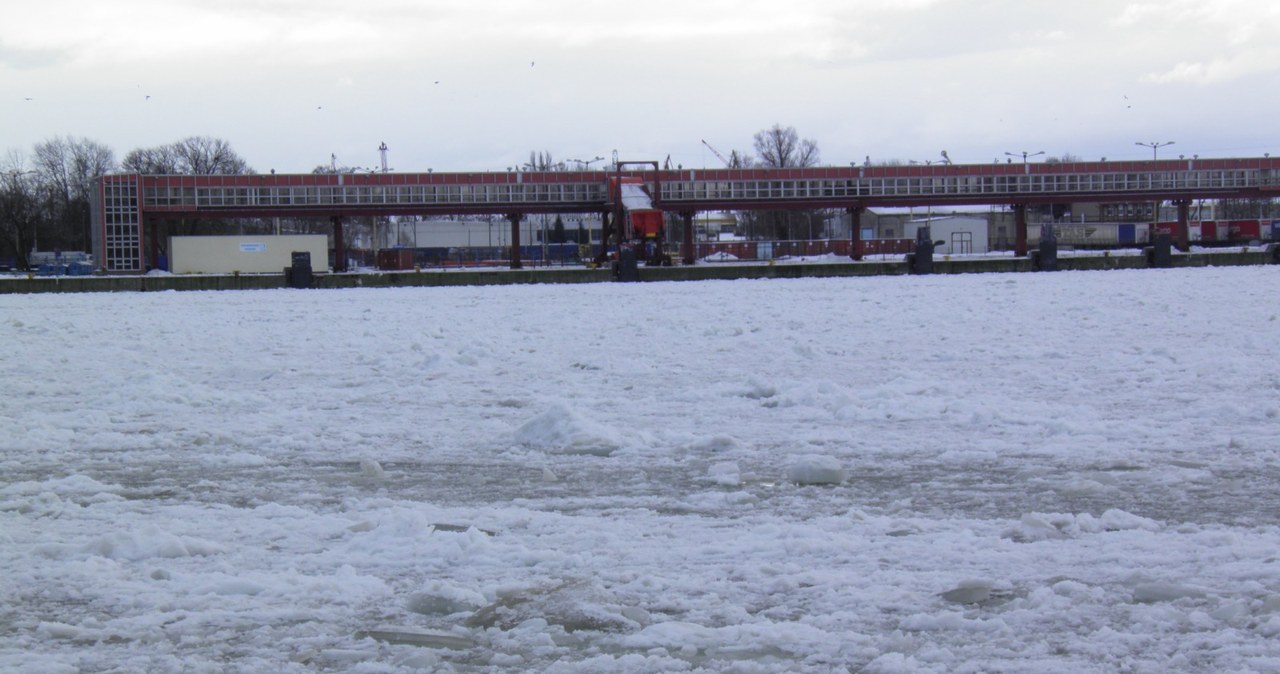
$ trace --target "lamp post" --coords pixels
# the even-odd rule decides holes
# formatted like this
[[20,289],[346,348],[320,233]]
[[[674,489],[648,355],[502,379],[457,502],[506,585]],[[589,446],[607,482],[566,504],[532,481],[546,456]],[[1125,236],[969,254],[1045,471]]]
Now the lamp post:
[[1139,146],[1150,147],[1153,152],[1153,161],[1158,160],[1158,150],[1159,148],[1175,144],[1174,140],[1164,142],[1136,142],[1135,144]]
[[[1175,144],[1174,140],[1164,142],[1135,142],[1137,146],[1151,147],[1153,154],[1153,161],[1158,160],[1158,150],[1159,148]],[[1153,203],[1153,212],[1152,216],[1153,230],[1159,221],[1159,213],[1160,203],[1158,200]]]
[[1005,152],[1004,154],[1014,158],[1021,157],[1025,166],[1028,162],[1028,158],[1037,156],[1044,155],[1044,151],[1031,152],[1025,151],[1021,151],[1021,153],[1017,153]]
[[581,166],[580,170],[588,170],[591,164],[599,161],[603,161],[605,157],[597,156],[590,160],[574,159],[569,159],[568,161],[578,162]]

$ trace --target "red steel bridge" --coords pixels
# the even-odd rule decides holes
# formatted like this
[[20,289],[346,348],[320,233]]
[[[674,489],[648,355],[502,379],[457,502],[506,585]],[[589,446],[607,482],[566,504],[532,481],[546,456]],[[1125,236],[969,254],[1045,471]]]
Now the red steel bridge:
[[[625,162],[619,166],[652,165],[646,170],[539,172],[192,175],[111,174],[101,177],[94,217],[95,252],[107,272],[138,273],[154,265],[167,222],[187,218],[307,217],[326,218],[332,223],[338,272],[344,263],[343,218],[362,216],[501,214],[512,222],[512,268],[520,267],[520,219],[537,213],[600,213],[603,217],[606,246],[619,235],[608,224],[619,208],[608,187],[610,178],[639,177],[651,195],[654,208],[684,218],[685,256],[692,256],[692,218],[700,211],[845,209],[856,219],[866,207],[974,205],[1006,205],[1014,210],[1016,254],[1027,255],[1027,206],[1051,203],[1136,203],[1168,200],[1179,206],[1175,243],[1185,251],[1188,244],[1188,208],[1196,199],[1269,199],[1280,195],[1280,157],[1071,163],[1029,163],[751,169],[657,170],[657,162]],[[853,250],[858,250],[859,227],[853,226]]]

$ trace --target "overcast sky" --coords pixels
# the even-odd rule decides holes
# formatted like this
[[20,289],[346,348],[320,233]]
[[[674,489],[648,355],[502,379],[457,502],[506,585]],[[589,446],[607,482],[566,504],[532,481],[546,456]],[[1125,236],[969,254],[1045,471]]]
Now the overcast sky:
[[956,162],[989,162],[1022,151],[1117,159],[1151,157],[1136,141],[1177,142],[1159,155],[1254,156],[1280,151],[1276,120],[1280,107],[1280,3],[1270,0],[667,0],[630,3],[605,0],[42,0],[7,4],[0,15],[0,151],[29,151],[35,143],[61,134],[90,138],[124,153],[198,134],[224,138],[258,171],[305,172],[335,156],[341,165],[377,167],[381,142],[386,142],[393,171],[501,170],[527,160],[531,150],[549,150],[556,159],[665,159],[688,167],[719,166],[702,139],[724,152],[751,149],[753,133],[779,122],[818,142],[823,164],[843,165],[866,158],[932,161],[945,149]]

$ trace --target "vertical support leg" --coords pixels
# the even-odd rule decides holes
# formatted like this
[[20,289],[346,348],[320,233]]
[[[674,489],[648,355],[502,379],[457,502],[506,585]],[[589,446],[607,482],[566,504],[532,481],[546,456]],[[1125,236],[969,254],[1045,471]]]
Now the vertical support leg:
[[1014,204],[1013,208],[1015,219],[1015,255],[1019,257],[1025,257],[1028,252],[1028,245],[1026,204]]
[[510,269],[522,269],[520,233],[520,223],[522,219],[522,214],[516,213],[506,215],[511,224],[511,256]]
[[695,261],[694,222],[696,213],[689,211],[680,213],[683,220],[684,228],[682,246],[682,263],[686,265],[693,265]]
[[1190,200],[1180,200],[1175,202],[1177,209],[1177,229],[1176,236],[1178,248],[1184,252],[1189,252],[1189,211],[1191,203]]
[[861,231],[860,222],[863,211],[863,207],[859,206],[855,206],[847,209],[850,219],[851,228],[850,241],[850,258],[856,261],[863,258],[861,238]]
[[148,243],[148,251],[147,260],[144,270],[160,268],[159,262],[160,250],[160,220],[157,218],[149,218],[145,230]]
[[333,268],[335,272],[347,272],[344,225],[342,216],[332,216],[331,219],[334,243],[334,266]]
[[601,233],[601,241],[600,248],[596,257],[597,266],[604,266],[608,261],[608,252],[610,239],[612,236],[611,212],[605,210],[601,215],[602,228]]

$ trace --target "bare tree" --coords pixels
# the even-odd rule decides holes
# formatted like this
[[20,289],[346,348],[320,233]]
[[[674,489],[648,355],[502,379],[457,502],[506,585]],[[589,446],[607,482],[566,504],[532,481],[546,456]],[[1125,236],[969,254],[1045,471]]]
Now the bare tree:
[[253,172],[245,160],[239,156],[226,140],[204,136],[193,136],[173,143],[157,147],[135,149],[128,153],[122,162],[122,169],[132,172],[161,175],[176,174],[205,175],[244,174]]
[[252,170],[244,159],[239,156],[226,140],[203,136],[192,136],[174,144],[174,151],[178,159],[178,165],[182,173],[197,175],[242,174],[252,173]]
[[1222,199],[1217,201],[1216,216],[1222,219],[1260,219],[1275,218],[1277,211],[1275,201],[1271,199]]
[[178,167],[178,159],[172,145],[165,145],[152,148],[140,148],[132,150],[125,156],[121,163],[121,169],[127,172],[154,175],[172,175],[181,173]]
[[819,151],[816,142],[810,139],[800,139],[795,127],[783,127],[776,123],[770,128],[757,132],[754,136],[754,148],[759,158],[760,166],[773,168],[808,167],[817,165],[819,161]]
[[1066,151],[1060,156],[1049,156],[1045,158],[1045,163],[1049,164],[1066,163],[1077,163],[1083,161],[1081,157]]
[[52,138],[35,145],[33,155],[33,166],[37,179],[50,198],[50,212],[46,214],[47,221],[41,229],[45,245],[50,248],[87,249],[89,245],[90,204],[97,192],[96,183],[97,178],[115,169],[114,153],[110,148],[93,140],[68,136]]
[[45,222],[49,208],[49,191],[43,188],[34,171],[28,169],[25,160],[20,153],[11,150],[0,164],[0,257],[13,257],[18,268],[24,270],[29,269],[26,253],[35,247],[37,233]]
[[[754,134],[754,148],[759,158],[758,165],[767,168],[787,168],[816,166],[819,160],[819,151],[816,142],[810,139],[801,139],[795,127],[783,127],[776,123],[770,128]],[[811,229],[815,213],[807,211],[767,211],[756,214],[753,220],[762,224],[779,240],[789,240],[801,231],[800,227],[808,223]]]
[[561,170],[564,166],[562,162],[558,164],[554,162],[552,154],[548,151],[544,151],[539,152],[535,151],[530,151],[530,160],[521,166],[526,170],[533,171],[550,171]]

